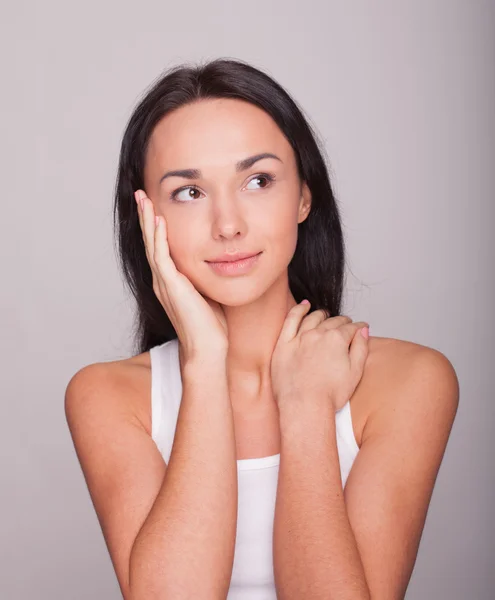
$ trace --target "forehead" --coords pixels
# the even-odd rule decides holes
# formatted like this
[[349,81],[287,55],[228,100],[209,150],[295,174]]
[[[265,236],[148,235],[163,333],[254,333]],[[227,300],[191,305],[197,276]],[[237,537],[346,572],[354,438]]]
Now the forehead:
[[274,152],[285,162],[291,161],[292,148],[282,132],[270,116],[260,108],[242,100],[230,99],[207,99],[180,108],[164,117],[156,126],[150,139],[147,156],[147,167],[153,170],[153,164],[158,167],[185,168],[231,167],[232,163],[253,154],[261,152]]

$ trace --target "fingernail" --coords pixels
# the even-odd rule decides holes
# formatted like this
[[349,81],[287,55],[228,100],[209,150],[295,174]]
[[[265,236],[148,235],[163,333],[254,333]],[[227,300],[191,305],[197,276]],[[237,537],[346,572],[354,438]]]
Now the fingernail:
[[369,327],[365,327],[361,329],[361,335],[366,339],[370,338],[369,337]]
[[305,299],[300,303],[303,305],[305,305],[310,304],[309,300]]

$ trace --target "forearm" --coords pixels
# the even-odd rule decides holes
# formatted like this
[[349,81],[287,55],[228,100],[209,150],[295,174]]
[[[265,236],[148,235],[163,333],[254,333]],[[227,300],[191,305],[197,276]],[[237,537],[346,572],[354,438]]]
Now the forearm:
[[237,516],[237,469],[232,411],[227,384],[225,363],[212,358],[201,363],[195,362],[184,365],[182,398],[173,446],[163,483],[151,510],[134,543],[130,561],[130,584],[132,600],[175,599],[198,597],[209,599],[225,598],[230,584],[234,552]]
[[307,408],[280,413],[281,449],[274,527],[274,569],[276,586],[279,600],[308,597],[314,599],[364,600],[370,598],[360,554],[348,518],[344,500],[335,430],[335,414],[330,403],[312,404],[308,400]]

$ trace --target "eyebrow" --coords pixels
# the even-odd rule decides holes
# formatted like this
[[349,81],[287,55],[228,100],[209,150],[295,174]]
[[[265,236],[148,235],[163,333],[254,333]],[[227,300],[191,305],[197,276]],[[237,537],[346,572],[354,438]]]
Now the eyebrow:
[[[258,161],[267,158],[273,158],[282,162],[283,162],[279,157],[271,153],[261,153],[247,158],[237,162],[235,167],[237,173],[241,172],[249,168]],[[198,179],[202,177],[200,169],[185,169],[166,172],[160,179],[159,186],[165,178],[174,176],[181,177],[188,179]]]

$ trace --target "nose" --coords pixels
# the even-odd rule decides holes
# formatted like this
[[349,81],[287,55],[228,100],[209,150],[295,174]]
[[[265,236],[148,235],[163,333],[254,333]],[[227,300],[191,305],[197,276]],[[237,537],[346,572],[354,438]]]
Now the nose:
[[223,239],[228,240],[242,238],[246,234],[247,228],[247,224],[239,205],[240,200],[229,198],[217,199],[212,206],[213,217],[212,220],[212,237],[219,240]]

